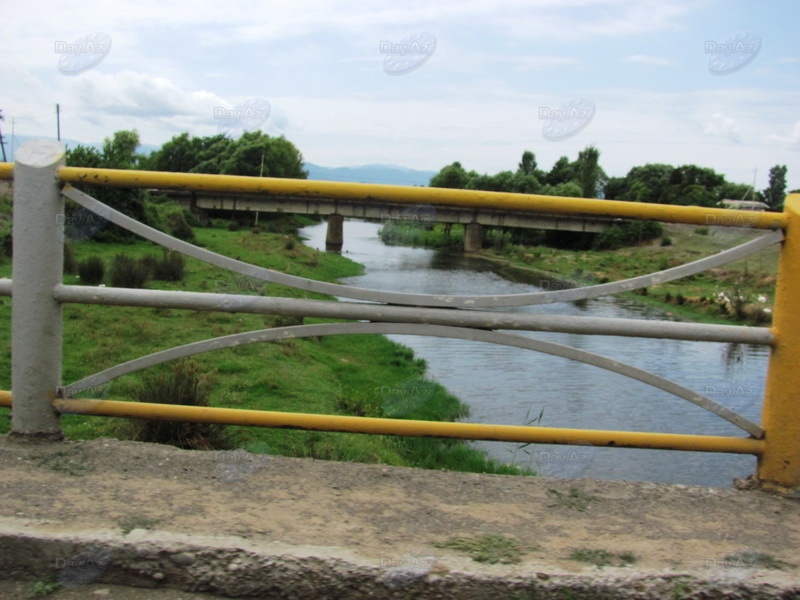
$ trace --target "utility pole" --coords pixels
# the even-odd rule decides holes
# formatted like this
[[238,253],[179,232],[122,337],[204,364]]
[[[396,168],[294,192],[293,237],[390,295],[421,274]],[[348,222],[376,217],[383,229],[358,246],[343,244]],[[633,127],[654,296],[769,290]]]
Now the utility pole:
[[[5,149],[5,143],[6,143],[3,137],[2,131],[0,128],[0,148],[2,148],[3,160],[3,162],[7,162],[7,159]],[[2,115],[2,111],[0,109],[0,121],[2,121],[6,118]]]
[[12,124],[11,145],[11,152],[12,162],[13,160],[14,154],[15,132],[15,119],[16,118],[12,117]]
[[57,138],[59,142],[60,140],[60,107],[58,103],[56,105],[57,126]]

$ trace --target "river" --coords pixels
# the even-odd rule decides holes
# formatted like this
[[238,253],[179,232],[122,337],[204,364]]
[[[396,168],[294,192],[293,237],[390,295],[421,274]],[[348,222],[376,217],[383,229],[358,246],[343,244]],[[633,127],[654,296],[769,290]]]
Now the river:
[[[417,336],[389,336],[428,362],[427,377],[441,384],[471,408],[467,422],[523,425],[540,416],[541,426],[714,435],[741,436],[745,433],[712,414],[656,388],[595,367],[544,354],[480,342]],[[668,378],[708,396],[759,423],[769,350],[764,346],[535,332],[513,332],[567,345],[613,358]],[[742,477],[755,472],[755,457],[745,455],[572,446],[528,445],[493,442],[472,442],[498,461],[512,462],[552,476],[647,481],[729,487],[734,477]],[[494,264],[455,253],[386,245],[378,239],[379,224],[345,220],[343,255],[366,266],[364,275],[344,279],[342,283],[380,290],[438,294],[510,294],[542,290],[531,277],[530,282],[511,281],[498,275]],[[509,309],[548,314],[671,320],[668,314],[630,299],[609,296],[580,303],[566,303]],[[300,233],[311,247],[324,249],[326,224],[303,228]]]

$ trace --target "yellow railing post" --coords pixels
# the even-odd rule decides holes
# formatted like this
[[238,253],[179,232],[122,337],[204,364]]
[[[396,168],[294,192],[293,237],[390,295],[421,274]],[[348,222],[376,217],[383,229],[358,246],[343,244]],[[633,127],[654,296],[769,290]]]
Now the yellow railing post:
[[774,340],[769,363],[762,417],[762,425],[766,431],[764,452],[758,463],[758,478],[767,488],[800,488],[800,193],[787,196],[784,210],[787,220],[785,239],[781,251],[775,301],[773,328]]

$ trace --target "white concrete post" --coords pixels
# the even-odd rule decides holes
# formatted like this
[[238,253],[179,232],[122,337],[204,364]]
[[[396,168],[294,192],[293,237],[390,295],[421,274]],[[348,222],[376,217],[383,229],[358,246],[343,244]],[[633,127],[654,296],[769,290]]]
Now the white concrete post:
[[12,298],[12,434],[59,438],[62,434],[59,416],[51,404],[61,383],[62,327],[61,305],[54,300],[54,288],[63,281],[63,226],[64,204],[57,178],[57,169],[65,164],[65,149],[61,142],[39,140],[26,143],[17,150],[14,171]]

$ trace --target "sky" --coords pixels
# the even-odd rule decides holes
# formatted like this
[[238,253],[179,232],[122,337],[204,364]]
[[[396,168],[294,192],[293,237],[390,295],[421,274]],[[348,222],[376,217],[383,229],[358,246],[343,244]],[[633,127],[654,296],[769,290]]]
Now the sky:
[[0,125],[9,144],[12,127],[16,136],[56,137],[55,103],[60,104],[61,138],[96,143],[122,129],[136,129],[143,144],[159,146],[181,132],[202,136],[258,129],[292,140],[308,162],[333,167],[382,163],[435,171],[455,161],[482,174],[516,169],[524,149],[535,153],[539,167],[548,170],[561,155],[574,160],[581,149],[594,144],[601,152],[600,164],[610,176],[624,176],[632,167],[648,163],[694,164],[715,169],[730,181],[766,188],[771,166],[787,165],[789,189],[800,188],[800,3],[795,0],[483,0],[379,2],[304,0],[288,2],[194,1],[4,2],[0,35],[0,106],[6,119]]

